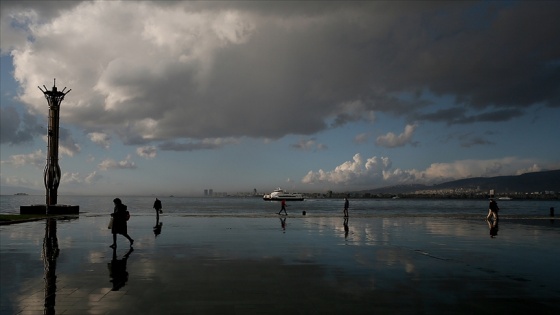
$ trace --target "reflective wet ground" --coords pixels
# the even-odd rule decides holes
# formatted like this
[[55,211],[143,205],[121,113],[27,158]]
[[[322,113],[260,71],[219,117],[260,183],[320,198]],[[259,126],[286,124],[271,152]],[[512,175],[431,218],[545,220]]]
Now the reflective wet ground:
[[482,218],[408,217],[351,217],[347,220],[341,217],[281,216],[200,216],[162,215],[157,223],[154,215],[134,216],[129,223],[129,233],[135,241],[132,252],[125,237],[119,236],[117,250],[108,248],[112,241],[107,216],[82,214],[77,219],[38,221],[0,227],[1,314],[341,314],[529,314],[557,314],[560,309],[560,222],[541,219],[532,220],[502,219],[497,227],[487,224]]

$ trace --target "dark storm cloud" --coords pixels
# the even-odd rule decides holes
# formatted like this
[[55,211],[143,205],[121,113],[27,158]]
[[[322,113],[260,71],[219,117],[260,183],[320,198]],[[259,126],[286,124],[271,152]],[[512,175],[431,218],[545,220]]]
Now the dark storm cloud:
[[453,133],[448,135],[444,141],[445,142],[457,140],[459,141],[461,147],[468,148],[481,145],[494,145],[495,143],[492,136],[496,135],[496,132],[490,131],[486,131],[481,134],[473,132],[461,133]]
[[474,146],[481,145],[493,145],[496,143],[492,141],[491,141],[489,137],[492,133],[487,132],[483,136],[477,135],[473,133],[469,133],[458,135],[457,138],[460,142],[461,147],[469,148]]
[[462,107],[453,107],[455,108],[444,109],[426,114],[419,114],[411,115],[415,121],[445,122],[449,125],[456,124],[468,124],[478,122],[495,122],[508,121],[517,117],[523,116],[524,111],[514,108],[501,109],[488,111],[489,112],[478,113],[474,115],[469,115],[466,108]]
[[61,153],[68,154],[66,155],[72,156],[75,154],[79,153],[81,150],[80,146],[77,144],[70,131],[71,130],[65,129],[67,128],[60,127],[59,130],[59,144]]
[[[72,69],[65,74],[75,94],[68,98],[68,120],[89,129],[113,131],[129,144],[144,144],[154,141],[166,141],[160,149],[179,150],[209,149],[220,145],[202,142],[178,143],[174,139],[238,138],[245,137],[276,139],[290,134],[309,135],[369,117],[376,112],[405,117],[410,121],[429,121],[453,124],[465,124],[484,121],[504,121],[523,115],[530,106],[560,107],[560,2],[433,2],[172,2],[88,2],[69,10],[43,16],[40,22],[56,15],[56,22],[41,29],[39,22],[27,31],[33,55],[23,46],[13,51],[17,78],[24,87],[21,99],[32,105],[37,83],[31,78],[52,76],[53,69]],[[438,100],[426,95],[453,96],[454,101],[436,107]],[[18,46],[15,40],[2,47]],[[433,113],[428,108],[441,108]]]
[[25,112],[21,118],[18,112],[12,107],[4,108],[0,108],[0,143],[15,145],[32,141],[35,136],[41,135],[46,133],[46,131],[42,126],[37,123],[36,117]]
[[457,119],[453,122],[458,123],[462,123],[487,122],[494,122],[507,121],[517,117],[523,116],[523,111],[518,109],[500,109],[502,110],[497,110],[483,113],[476,115],[465,117],[462,119]]
[[230,139],[205,139],[201,141],[181,142],[167,141],[159,145],[159,149],[165,151],[185,151],[206,150],[210,150],[219,149],[229,144],[237,143],[237,141]]
[[197,142],[184,143],[170,142],[165,142],[159,145],[159,149],[165,151],[184,151],[205,150],[209,150],[216,149],[222,147],[212,144],[208,144]]

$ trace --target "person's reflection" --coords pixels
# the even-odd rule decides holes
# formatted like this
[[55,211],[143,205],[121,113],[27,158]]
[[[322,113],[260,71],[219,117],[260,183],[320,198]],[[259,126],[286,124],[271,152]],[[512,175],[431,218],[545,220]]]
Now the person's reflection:
[[116,248],[113,248],[113,254],[112,261],[108,265],[110,272],[111,281],[113,285],[112,291],[117,291],[125,285],[128,280],[127,264],[127,260],[133,250],[132,246],[128,251],[121,260],[117,259]]
[[490,237],[493,238],[497,236],[499,228],[498,225],[498,220],[495,220],[491,221],[487,221],[487,222],[489,229]]
[[45,236],[43,244],[43,251],[42,253],[44,265],[45,295],[44,314],[55,314],[56,288],[56,261],[59,254],[59,250],[57,236],[57,223],[55,218],[48,218],[46,222],[45,232]]
[[349,218],[347,216],[344,220],[344,224],[343,222],[344,227],[344,231],[345,239],[347,239],[349,233],[349,229],[348,222]]
[[156,223],[154,227],[153,226],[153,230],[155,237],[156,237],[161,234],[163,222],[159,222],[159,214],[156,219]]
[[283,231],[284,234],[286,230],[286,218],[280,218],[281,226],[281,227]]
[[162,228],[163,223],[161,222],[157,224],[153,227],[153,231],[155,236],[156,237],[161,234]]

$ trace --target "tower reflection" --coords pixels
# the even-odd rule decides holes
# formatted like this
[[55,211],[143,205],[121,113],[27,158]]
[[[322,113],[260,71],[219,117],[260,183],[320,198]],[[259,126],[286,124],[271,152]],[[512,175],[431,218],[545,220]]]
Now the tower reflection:
[[44,264],[44,274],[45,288],[44,292],[45,296],[44,310],[44,314],[55,314],[56,290],[56,263],[59,253],[57,234],[57,221],[53,218],[49,218],[46,220],[45,235],[43,243],[42,256]]

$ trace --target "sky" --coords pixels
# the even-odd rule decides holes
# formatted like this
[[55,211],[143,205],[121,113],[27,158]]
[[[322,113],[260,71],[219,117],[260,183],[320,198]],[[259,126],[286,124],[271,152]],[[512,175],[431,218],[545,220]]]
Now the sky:
[[63,175],[57,194],[189,196],[201,195],[205,189],[223,193],[253,192],[268,193],[277,187],[296,192],[356,191],[403,184],[435,184],[456,179],[510,175],[560,169],[560,2],[474,1],[305,2],[237,1],[0,1],[1,92],[1,160],[0,189],[2,194],[24,189],[44,192],[43,175],[47,153],[47,102],[39,87],[71,89],[61,103],[59,163]]

